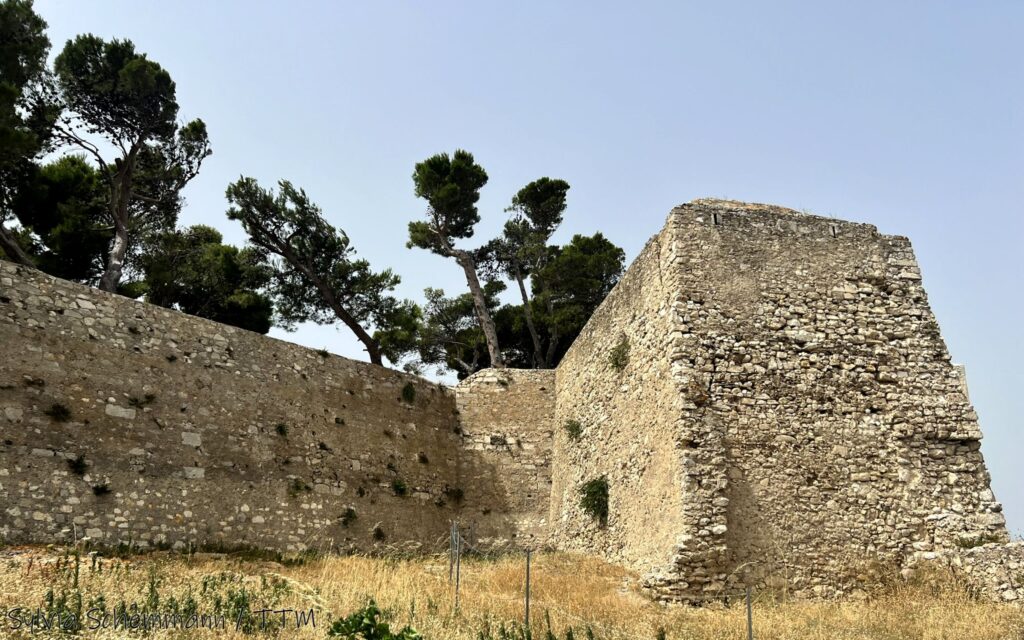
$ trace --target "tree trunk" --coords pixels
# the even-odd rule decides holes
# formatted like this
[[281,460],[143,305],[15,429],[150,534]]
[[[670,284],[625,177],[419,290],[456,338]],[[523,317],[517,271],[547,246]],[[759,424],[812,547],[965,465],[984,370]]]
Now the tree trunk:
[[0,224],[0,246],[4,251],[5,255],[12,261],[31,268],[36,268],[34,262],[30,256],[26,253],[10,230],[6,228],[3,224]]
[[325,284],[306,264],[302,263],[286,244],[268,244],[264,247],[279,255],[300,272],[315,286],[323,299],[337,316],[356,336],[363,344],[372,364],[383,366],[381,350],[379,344],[348,312],[337,298],[333,289]]
[[109,253],[106,266],[98,287],[104,291],[115,292],[122,278],[129,241],[128,235],[129,215],[128,211],[133,177],[135,159],[141,147],[141,141],[132,147],[119,168],[111,186],[109,210],[115,229],[115,237]]
[[514,275],[519,287],[524,307],[524,313],[526,321],[532,340],[534,348],[534,364],[535,368],[544,369],[548,369],[543,352],[539,335],[535,325],[529,298],[525,287],[523,275],[517,266]]
[[[557,346],[560,338],[557,323],[551,321],[549,332],[549,340],[547,358],[547,362],[554,363]],[[554,318],[553,307],[550,294],[545,292],[546,305],[548,310],[548,314],[550,318]]]
[[477,275],[475,262],[469,252],[458,250],[453,252],[456,261],[463,267],[467,280],[468,286],[473,296],[478,318],[486,339],[492,368],[504,368],[505,364],[499,346],[495,326],[486,305],[486,299]]
[[346,310],[337,299],[333,291],[317,278],[312,278],[307,271],[307,276],[316,283],[318,289],[336,315],[356,336],[363,344],[372,364],[383,366],[380,346]]
[[118,222],[115,226],[115,237],[108,256],[107,264],[99,284],[99,289],[110,292],[115,293],[122,277],[125,258],[128,247],[128,237],[127,228]]

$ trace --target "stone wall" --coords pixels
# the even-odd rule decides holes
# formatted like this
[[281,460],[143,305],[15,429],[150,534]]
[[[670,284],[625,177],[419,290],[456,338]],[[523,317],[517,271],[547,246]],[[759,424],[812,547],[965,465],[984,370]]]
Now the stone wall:
[[[557,420],[579,419],[584,425],[584,437],[576,444],[559,435],[555,449],[552,519],[560,544],[598,550],[607,557],[649,570],[647,584],[660,598],[674,599],[718,597],[749,583],[785,582],[790,590],[810,595],[842,595],[878,574],[898,570],[913,554],[941,552],[1006,538],[1005,524],[980,453],[980,433],[961,373],[952,365],[922,287],[920,274],[907,239],[880,235],[874,227],[818,217],[776,207],[721,201],[697,201],[677,208],[592,319],[557,370]],[[596,474],[609,477],[611,516],[604,529],[579,513],[577,487]],[[621,373],[608,367],[608,353],[623,336],[630,341],[630,359]]]
[[473,482],[486,483],[487,460],[467,462],[452,391],[409,375],[331,355],[62,281],[6,263],[0,263],[0,513],[0,537],[7,542],[49,542],[88,538],[99,544],[151,546],[255,546],[290,551],[306,549],[372,549],[395,544],[433,550],[445,547],[449,523],[463,511],[494,510],[487,524],[501,530],[504,498],[497,489],[480,496],[470,485],[461,499],[464,468]]
[[555,393],[555,372],[551,370],[488,370],[469,376],[456,387],[456,401],[466,454],[462,468],[461,481],[466,494],[467,507],[460,514],[460,520],[473,543],[496,547],[536,548],[547,544],[547,524],[551,486],[551,452],[554,429]]
[[[644,583],[657,598],[674,601],[722,598],[752,584],[812,596],[839,596],[921,561],[944,559],[983,581],[985,594],[1019,598],[1020,547],[1009,546],[1001,507],[991,492],[963,370],[951,364],[907,238],[880,235],[875,228],[763,205],[700,199],[675,209],[588,323],[556,371],[482,371],[450,389],[405,374],[323,353],[76,285],[0,262],[0,537],[9,542],[51,542],[87,538],[103,544],[256,546],[291,551],[313,548],[371,550],[395,544],[432,552],[446,547],[449,522],[458,521],[474,547],[557,547],[596,554],[644,572]],[[609,515],[605,524],[582,510],[579,489],[599,477],[609,482]]]
[[991,543],[969,549],[942,553],[937,560],[943,561],[966,578],[969,584],[976,589],[982,596],[995,601],[1010,602],[1020,604],[1024,603],[1024,542],[1017,541],[1003,544]]

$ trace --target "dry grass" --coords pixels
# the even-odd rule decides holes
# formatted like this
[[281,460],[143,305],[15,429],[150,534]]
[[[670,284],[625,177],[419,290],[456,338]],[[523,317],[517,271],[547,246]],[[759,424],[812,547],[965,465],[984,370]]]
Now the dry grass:
[[[330,618],[343,616],[364,605],[371,596],[389,613],[394,627],[412,623],[427,640],[478,640],[480,631],[518,624],[522,616],[523,558],[463,559],[460,610],[455,612],[446,558],[396,559],[333,556],[290,567],[275,563],[236,559],[151,555],[124,559],[80,560],[75,588],[75,558],[38,550],[7,551],[0,554],[0,612],[19,607],[58,609],[62,596],[73,609],[80,593],[85,611],[102,600],[109,610],[119,603],[155,606],[162,610],[194,600],[198,613],[228,613],[227,630],[158,631],[148,638],[253,638],[234,629],[237,609],[288,608],[316,611],[316,627],[295,628],[294,620],[262,637],[325,638]],[[1024,640],[1024,609],[978,601],[950,576],[924,584],[895,586],[859,602],[782,602],[763,595],[754,601],[755,638],[780,640],[949,639]],[[745,613],[740,603],[701,608],[660,606],[644,598],[635,588],[636,575],[591,558],[562,554],[536,556],[533,571],[533,636],[544,639],[546,613],[558,639],[571,626],[577,639],[584,640],[587,626],[598,639],[656,639],[661,628],[668,639],[737,640],[745,637]],[[13,630],[9,617],[0,619],[1,638],[41,638],[49,634]],[[124,632],[86,630],[80,635],[87,638],[124,638]]]

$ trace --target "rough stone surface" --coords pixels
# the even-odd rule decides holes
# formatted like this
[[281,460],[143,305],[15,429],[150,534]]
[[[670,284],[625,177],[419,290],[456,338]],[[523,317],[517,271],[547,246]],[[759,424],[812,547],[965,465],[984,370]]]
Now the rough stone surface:
[[[981,435],[960,368],[953,367],[928,302],[908,239],[880,235],[874,227],[808,215],[772,206],[705,200],[676,208],[584,330],[557,370],[557,421],[578,420],[584,427],[579,443],[559,435],[553,451],[552,536],[559,546],[592,551],[647,571],[647,586],[665,600],[703,599],[734,592],[744,584],[786,583],[793,592],[818,596],[844,595],[887,567],[896,570],[921,550],[952,553],[981,541],[1006,541],[1005,523],[980,452]],[[600,475],[610,480],[610,519],[605,529],[580,512],[578,486]],[[609,355],[624,336],[629,342],[629,361],[621,372],[610,366]]]
[[[546,475],[549,461],[539,437],[514,434],[502,426],[478,432],[482,438],[505,433],[508,446],[480,445],[476,423],[462,436],[453,391],[410,375],[338,357],[56,279],[0,261],[0,272],[8,283],[0,288],[0,527],[0,539],[10,543],[68,541],[85,536],[107,545],[130,544],[143,548],[190,545],[263,547],[287,551],[311,549],[373,549],[396,545],[438,552],[446,546],[449,523],[464,514],[480,530],[512,541],[518,532],[508,500],[546,505]],[[530,394],[522,395],[516,382],[506,395],[524,400],[520,415],[534,412]],[[71,417],[62,423],[44,413],[54,404],[65,405]],[[524,494],[513,482],[495,480],[520,473],[529,486]],[[68,461],[84,459],[84,475],[76,475]],[[405,384],[415,387],[413,403],[402,400]],[[513,425],[526,434],[534,425],[525,418]],[[357,517],[346,525],[341,518],[350,507]],[[396,495],[396,482],[405,483],[405,495]],[[537,374],[521,372],[527,386]],[[110,493],[94,493],[103,484]]]
[[[394,544],[434,552],[446,546],[449,521],[458,521],[473,545],[549,546],[598,554],[642,571],[651,594],[666,601],[703,600],[734,593],[746,585],[785,585],[791,593],[821,597],[849,595],[884,572],[910,571],[922,561],[944,561],[966,573],[988,597],[1021,603],[1021,544],[1009,544],[1001,507],[991,492],[963,370],[951,364],[907,238],[880,235],[875,228],[763,205],[701,199],[675,209],[591,319],[556,371],[481,371],[452,390],[409,375],[333,356],[76,285],[0,262],[0,535],[7,542],[69,542],[75,537],[141,546],[249,545],[278,549],[373,549]],[[609,482],[609,518],[605,525],[582,511],[579,487],[602,476]],[[67,421],[55,420],[57,403],[71,411]],[[568,422],[579,423],[579,438],[569,436]]]
[[492,546],[538,547],[547,543],[547,523],[551,484],[551,450],[554,432],[555,370],[499,370],[489,369],[475,374],[462,381],[455,390],[464,448],[468,449],[461,474],[467,503],[475,506],[461,511],[460,518],[480,542]]
[[982,595],[992,600],[1024,604],[1024,541],[1005,544],[991,543],[953,553],[947,553],[943,559],[955,568],[962,570],[974,586],[979,589]]

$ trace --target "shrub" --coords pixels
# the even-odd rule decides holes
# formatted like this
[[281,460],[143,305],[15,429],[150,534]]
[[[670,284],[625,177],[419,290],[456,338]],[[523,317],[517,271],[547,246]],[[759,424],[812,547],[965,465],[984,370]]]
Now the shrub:
[[570,440],[577,441],[581,438],[582,432],[582,426],[580,422],[576,420],[568,420],[564,425],[565,432]]
[[287,437],[288,433],[288,425],[282,422],[280,422],[275,425],[275,430],[278,435],[282,437]]
[[365,607],[352,613],[348,616],[333,623],[327,632],[328,637],[344,638],[354,640],[421,640],[422,636],[412,627],[407,626],[396,632],[391,631],[384,614],[371,599]]
[[53,420],[57,422],[67,422],[71,417],[71,411],[66,405],[59,403],[53,403],[49,408],[44,411],[44,414],[48,416]]
[[395,478],[392,482],[392,488],[395,495],[401,497],[407,495],[408,491],[408,487],[403,480],[399,478]]
[[92,490],[95,496],[100,497],[109,494],[111,491],[107,482],[92,486]]
[[165,357],[166,359],[169,363],[173,363],[177,361],[177,356],[173,354],[170,354]]
[[87,470],[88,466],[82,454],[79,454],[76,458],[67,460],[68,467],[73,474],[80,476],[84,476]]
[[464,492],[462,488],[456,487],[451,487],[446,485],[443,492],[445,497],[450,500],[457,503],[462,501],[464,497]]
[[372,531],[372,536],[374,540],[379,541],[385,541],[386,537],[385,533],[382,527],[378,524],[379,525],[375,525]]
[[291,497],[295,497],[303,493],[307,493],[312,491],[312,487],[300,478],[293,478],[290,482],[288,488],[288,492]]
[[607,525],[608,515],[609,486],[606,476],[602,476],[591,480],[582,485],[579,490],[581,498],[580,505],[584,512],[598,520],[601,526]]
[[427,464],[429,463],[429,459],[425,453],[423,452],[419,452],[417,456],[418,462],[422,464]]
[[137,408],[141,408],[146,406],[152,403],[156,398],[155,394],[145,394],[145,396],[141,399],[133,396],[128,399],[128,404],[132,407]]
[[629,353],[630,345],[627,337],[623,335],[618,344],[611,349],[608,360],[611,367],[616,371],[622,371],[628,363],[629,359]]
[[353,507],[347,507],[340,518],[341,525],[344,527],[350,526],[357,518],[357,514]]
[[401,397],[402,401],[408,404],[413,404],[415,400],[416,392],[414,385],[410,382],[409,382],[404,385],[401,391]]
[[330,357],[330,352],[325,349],[318,349],[316,352],[320,357],[325,359]]

